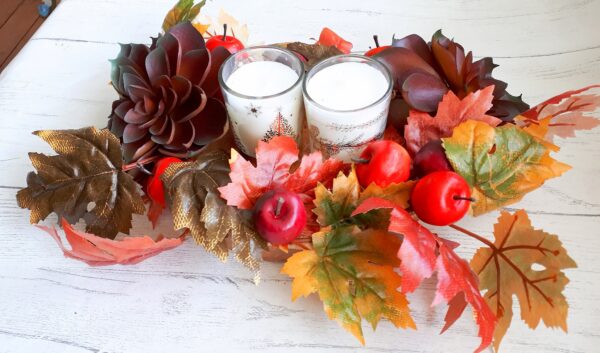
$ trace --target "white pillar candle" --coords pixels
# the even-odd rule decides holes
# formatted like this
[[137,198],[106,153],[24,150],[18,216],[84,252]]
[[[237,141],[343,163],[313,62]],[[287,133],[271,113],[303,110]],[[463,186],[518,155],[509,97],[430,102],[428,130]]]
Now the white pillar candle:
[[386,78],[380,71],[364,63],[352,62],[343,62],[325,68],[315,74],[310,80],[307,85],[307,91],[314,101],[329,109],[345,111],[363,108],[375,102],[382,97],[386,92],[388,85]]
[[238,147],[243,153],[254,156],[257,143],[261,140],[266,141],[275,136],[286,135],[298,138],[304,117],[301,87],[301,79],[304,73],[303,65],[293,53],[279,48],[271,47],[257,47],[240,51],[228,59],[223,65],[220,72],[220,81],[223,93],[232,131]]
[[256,97],[273,95],[282,92],[293,85],[298,79],[298,74],[289,67],[278,62],[263,61],[249,63],[243,66],[233,72],[226,82],[229,87],[234,91],[243,95]]
[[309,129],[313,143],[333,156],[346,161],[358,156],[366,144],[382,137],[385,129],[392,87],[392,82],[390,73],[382,64],[373,59],[358,55],[346,55],[331,58],[317,65],[308,73],[304,86],[304,98]]

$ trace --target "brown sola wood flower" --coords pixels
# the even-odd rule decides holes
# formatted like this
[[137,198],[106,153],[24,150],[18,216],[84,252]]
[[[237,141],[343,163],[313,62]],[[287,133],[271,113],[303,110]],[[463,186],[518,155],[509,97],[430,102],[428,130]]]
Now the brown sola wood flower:
[[119,95],[119,99],[114,101],[109,119],[108,127],[122,142],[123,155],[126,163],[151,161],[155,156],[165,155],[187,158],[192,156],[202,147],[222,135],[226,129],[227,119],[226,111],[221,101],[217,75],[222,62],[230,55],[225,48],[218,48],[211,52],[206,49],[204,39],[188,21],[172,27],[164,34],[153,40],[151,47],[141,44],[122,44],[119,55],[113,60],[111,77],[113,86]]
[[515,116],[527,110],[529,106],[521,100],[520,96],[513,96],[506,92],[507,84],[492,77],[492,71],[497,65],[493,63],[492,58],[487,57],[474,61],[472,52],[465,53],[464,48],[459,44],[444,36],[440,30],[434,34],[430,43],[426,43],[424,39],[415,34],[410,35],[400,39],[393,39],[392,47],[379,52],[375,57],[389,68],[395,80],[396,98],[392,103],[390,111],[390,117],[392,121],[402,120],[398,125],[404,124],[409,108],[431,113],[435,112],[439,103],[446,92],[451,89],[461,100],[470,93],[494,84],[492,108],[486,113],[506,121],[512,121]]

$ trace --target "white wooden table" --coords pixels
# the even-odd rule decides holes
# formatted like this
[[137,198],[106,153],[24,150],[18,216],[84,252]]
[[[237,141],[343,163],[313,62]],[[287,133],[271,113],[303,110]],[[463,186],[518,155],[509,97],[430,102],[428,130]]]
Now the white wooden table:
[[[290,281],[278,273],[279,265],[265,264],[260,287],[252,284],[252,275],[236,262],[222,264],[189,241],[181,247],[134,266],[92,267],[64,258],[51,238],[28,224],[28,213],[16,206],[15,192],[25,184],[25,176],[31,169],[27,151],[50,152],[47,146],[29,133],[33,130],[75,128],[89,125],[104,126],[115,93],[109,85],[109,59],[116,56],[119,42],[145,42],[160,29],[162,17],[175,0],[64,0],[17,57],[0,76],[0,322],[0,352],[210,352],[214,351],[309,352],[367,351],[382,352],[471,352],[479,343],[471,315],[465,314],[451,330],[440,336],[445,307],[429,308],[435,283],[431,281],[409,297],[419,330],[400,332],[384,321],[374,334],[365,326],[367,346],[362,349],[355,339],[326,317],[316,297],[290,302]],[[512,94],[523,92],[525,100],[533,104],[565,90],[600,82],[600,1],[580,0],[441,1],[279,0],[244,1],[209,1],[206,11],[214,16],[221,6],[249,25],[252,42],[271,42],[314,38],[326,24],[354,43],[356,49],[367,49],[374,33],[384,39],[416,32],[427,37],[439,28],[479,56],[493,56],[500,65],[495,75],[508,82]],[[558,235],[580,267],[567,273],[571,280],[565,292],[571,305],[568,334],[543,328],[531,331],[516,318],[501,347],[503,352],[600,352],[598,291],[600,286],[600,129],[579,134],[578,138],[558,141],[563,149],[557,156],[575,167],[563,177],[550,182],[517,205],[528,210],[535,225]],[[463,221],[464,226],[489,237],[496,214]],[[469,257],[478,245],[450,231],[446,236],[462,242],[461,254]]]

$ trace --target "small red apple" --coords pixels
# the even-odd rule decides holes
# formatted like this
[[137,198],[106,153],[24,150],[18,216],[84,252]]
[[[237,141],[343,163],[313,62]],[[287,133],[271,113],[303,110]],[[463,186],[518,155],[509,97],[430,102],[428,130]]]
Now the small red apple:
[[224,24],[224,31],[223,35],[215,35],[208,39],[205,44],[207,49],[212,52],[214,48],[219,47],[223,47],[228,50],[232,54],[244,49],[244,45],[240,40],[233,36],[227,36],[226,34],[227,30],[227,26],[228,25]]
[[467,212],[472,201],[469,184],[459,174],[449,171],[436,171],[420,179],[416,184],[411,194],[411,204],[414,211],[421,220],[427,223],[438,226],[445,226],[459,221]]
[[407,151],[398,143],[388,140],[379,140],[370,143],[361,154],[359,159],[355,160],[356,166],[356,172],[360,185],[366,188],[372,183],[382,187],[386,187],[390,184],[403,182],[409,179],[410,175],[411,159]]
[[173,163],[178,163],[183,161],[178,158],[174,157],[163,157],[156,162],[153,171],[152,176],[148,179],[147,186],[147,194],[151,200],[155,201],[163,207],[165,207],[165,200],[164,189],[161,177],[165,170]]
[[302,231],[305,227],[307,218],[305,209],[302,200],[298,194],[282,189],[275,189],[267,192],[260,197],[255,205],[253,217],[255,227],[259,234],[267,241],[275,245],[281,245],[288,244],[294,240]]
[[374,34],[373,38],[376,46],[373,48],[367,51],[364,55],[369,57],[373,56],[382,51],[386,49],[392,47],[389,45],[381,46],[379,45],[378,36]]

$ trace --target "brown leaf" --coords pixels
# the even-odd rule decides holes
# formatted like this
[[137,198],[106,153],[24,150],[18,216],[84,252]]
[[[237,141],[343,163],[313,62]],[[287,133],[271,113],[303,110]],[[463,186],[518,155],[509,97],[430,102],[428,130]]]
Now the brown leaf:
[[230,249],[235,253],[235,257],[242,263],[253,271],[258,271],[259,263],[253,255],[254,245],[264,248],[265,244],[261,237],[257,234],[249,220],[249,212],[240,210],[231,206],[227,206],[224,200],[219,197],[218,187],[228,184],[231,180],[229,176],[230,171],[227,154],[218,150],[202,153],[194,162],[175,163],[167,168],[162,177],[176,229],[187,228],[197,243],[223,261],[227,259]]
[[307,71],[309,70],[318,63],[330,57],[343,54],[341,51],[334,46],[326,46],[319,44],[309,44],[298,42],[294,42],[290,43],[286,43],[279,45],[297,53],[304,57],[305,61],[305,68]]
[[[494,229],[494,244],[478,236],[489,246],[478,249],[470,265],[479,276],[481,289],[486,291],[485,299],[499,321],[494,335],[494,344],[496,351],[512,320],[513,295],[517,297],[520,307],[521,317],[530,328],[535,329],[542,320],[547,327],[559,327],[566,331],[567,327],[566,319],[568,310],[568,304],[562,292],[569,280],[561,270],[576,267],[575,262],[570,258],[557,236],[533,228],[527,214],[523,209],[512,214],[503,211]],[[470,232],[456,228],[468,234]]]
[[143,214],[145,210],[140,186],[128,175],[122,171],[122,158],[119,139],[107,130],[98,130],[92,127],[75,130],[47,130],[33,132],[47,143],[59,154],[52,156],[36,153],[28,154],[37,173],[31,171],[27,178],[28,187],[17,192],[17,200],[20,207],[31,209],[30,221],[35,224],[54,212],[72,224],[83,218],[87,223],[86,231],[103,237],[114,238],[118,232],[128,233],[131,227],[132,213]]

